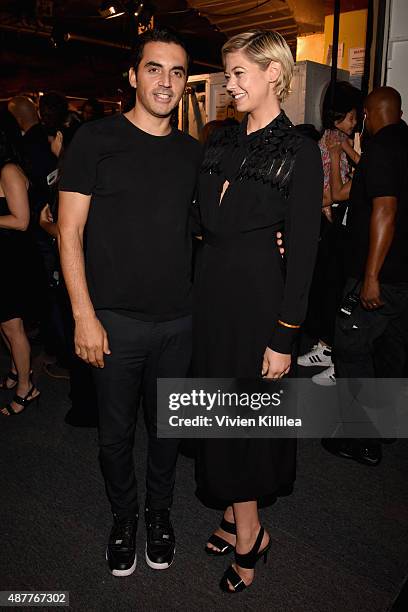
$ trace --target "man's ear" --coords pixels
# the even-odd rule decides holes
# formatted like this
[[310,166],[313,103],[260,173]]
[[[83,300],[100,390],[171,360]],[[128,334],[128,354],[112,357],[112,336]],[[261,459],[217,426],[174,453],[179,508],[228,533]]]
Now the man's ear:
[[132,66],[129,70],[128,77],[129,75],[129,82],[131,86],[131,87],[136,89],[137,85],[137,81],[135,69]]
[[271,61],[267,69],[268,78],[270,83],[276,83],[276,82],[279,77],[281,73],[281,65],[280,63],[275,61]]

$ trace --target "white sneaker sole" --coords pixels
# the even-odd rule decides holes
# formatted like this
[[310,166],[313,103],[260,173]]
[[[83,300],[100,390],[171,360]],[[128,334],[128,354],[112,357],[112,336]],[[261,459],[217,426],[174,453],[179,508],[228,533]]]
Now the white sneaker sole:
[[177,549],[174,549],[174,553],[172,561],[169,563],[156,563],[151,561],[148,556],[147,551],[147,544],[146,542],[145,555],[145,559],[148,566],[153,569],[158,570],[164,570],[169,568],[172,564],[174,560],[175,554],[175,550]]
[[329,378],[320,378],[312,377],[312,379],[313,383],[318,385],[321,386],[325,386],[329,387],[332,386],[336,386],[336,381]]
[[[125,570],[120,570],[116,569],[110,570],[112,575],[118,577],[125,577],[130,575],[135,571],[137,563],[137,556],[135,552],[135,556],[134,561],[131,567]],[[106,561],[108,561],[108,556],[107,549],[105,555]]]

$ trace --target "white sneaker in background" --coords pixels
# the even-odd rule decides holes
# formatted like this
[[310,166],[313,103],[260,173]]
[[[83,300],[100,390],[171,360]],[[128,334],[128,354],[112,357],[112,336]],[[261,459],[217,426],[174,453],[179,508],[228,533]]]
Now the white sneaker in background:
[[298,357],[297,361],[298,365],[306,367],[311,366],[324,366],[328,367],[333,365],[331,357],[331,348],[323,344],[319,341],[316,345],[314,345],[310,351],[305,354]]
[[331,366],[326,369],[312,377],[312,381],[317,384],[323,386],[336,386],[336,380],[335,375],[334,366]]

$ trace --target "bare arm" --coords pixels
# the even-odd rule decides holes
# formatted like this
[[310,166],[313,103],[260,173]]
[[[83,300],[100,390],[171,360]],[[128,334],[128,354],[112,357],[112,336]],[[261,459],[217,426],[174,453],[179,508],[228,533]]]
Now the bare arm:
[[27,187],[27,179],[19,168],[13,164],[7,164],[2,168],[0,179],[1,187],[5,196],[10,213],[9,215],[0,216],[0,228],[10,229],[22,231],[26,230],[29,224],[30,214]]
[[60,252],[61,265],[65,281],[71,302],[73,315],[75,322],[75,348],[77,355],[87,362],[98,367],[104,367],[104,354],[110,354],[106,332],[97,318],[90,298],[86,280],[83,247],[83,234],[90,206],[91,196],[84,195],[76,192],[60,192],[58,223],[58,240]]
[[397,197],[378,197],[373,199],[373,208],[370,221],[370,234],[369,249],[365,272],[364,282],[360,294],[360,298],[363,305],[366,309],[371,310],[377,308],[383,304],[380,294],[380,287],[378,277],[385,259],[393,240],[395,229],[395,220],[397,209]]
[[340,152],[336,149],[330,149],[331,165],[330,178],[330,182],[332,197],[335,202],[345,201],[349,199],[350,192],[352,181],[350,180],[345,183],[342,182],[340,170]]
[[359,162],[361,157],[360,155],[353,147],[348,138],[342,142],[342,148],[350,159],[351,159],[356,166]]
[[329,222],[333,222],[332,207],[333,200],[332,197],[330,185],[323,191],[323,197],[322,212],[326,217]]

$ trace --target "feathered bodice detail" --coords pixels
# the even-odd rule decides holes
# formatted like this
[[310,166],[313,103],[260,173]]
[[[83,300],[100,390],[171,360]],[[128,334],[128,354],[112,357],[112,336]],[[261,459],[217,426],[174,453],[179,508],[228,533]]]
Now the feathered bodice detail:
[[229,163],[229,156],[238,150],[242,148],[242,160],[233,179],[239,181],[253,179],[269,183],[281,192],[284,197],[288,197],[290,180],[295,163],[296,154],[301,145],[303,138],[296,130],[283,111],[279,115],[267,126],[255,134],[253,138],[246,136],[246,118],[240,126],[229,127],[215,132],[209,142],[201,169],[202,173],[221,174]]

